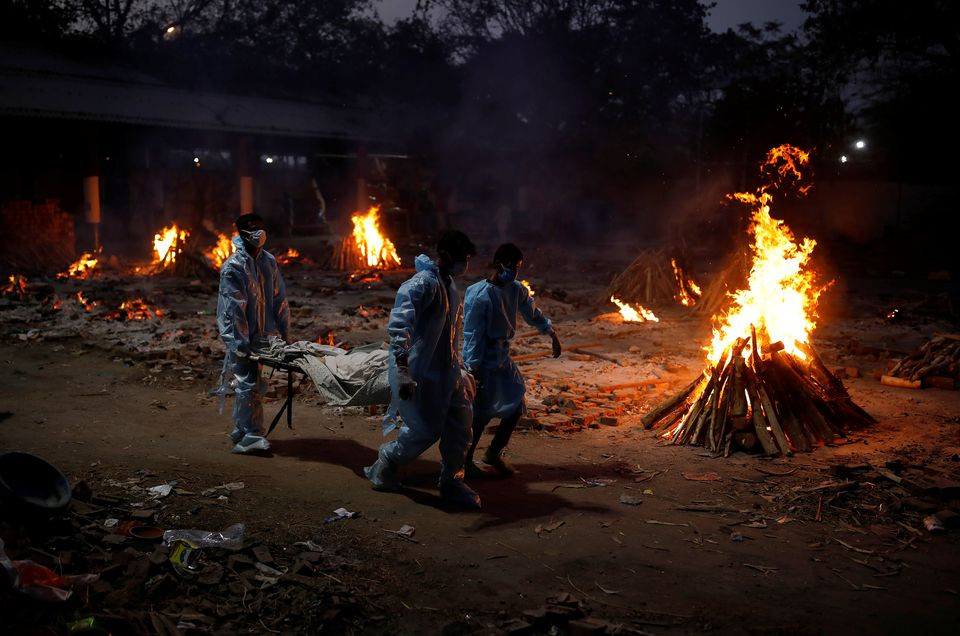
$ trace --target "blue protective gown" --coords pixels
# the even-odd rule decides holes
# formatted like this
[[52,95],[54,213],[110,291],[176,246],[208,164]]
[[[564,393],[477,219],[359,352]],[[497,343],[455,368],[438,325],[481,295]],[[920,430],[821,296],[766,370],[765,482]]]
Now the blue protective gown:
[[[391,351],[388,370],[392,399],[384,424],[385,435],[394,429],[398,414],[402,424],[396,439],[381,446],[380,456],[398,465],[412,461],[438,440],[442,460],[441,482],[462,478],[464,461],[471,439],[472,405],[474,390],[473,381],[463,368],[458,347],[463,317],[463,307],[459,293],[452,279],[443,280],[435,263],[427,255],[419,255],[415,262],[416,274],[400,286],[387,326]],[[405,401],[399,397],[396,360],[397,354],[407,354],[408,370],[417,385],[411,398]]]
[[497,417],[502,418],[508,417],[523,407],[525,384],[517,366],[511,359],[509,353],[510,342],[515,335],[518,311],[527,323],[542,333],[548,333],[552,327],[551,321],[545,317],[524,285],[516,280],[501,287],[484,280],[467,287],[465,302],[465,321],[463,345],[463,363],[475,373],[480,384],[474,406],[477,416],[487,418]]
[[289,336],[290,312],[284,283],[274,256],[262,248],[254,259],[238,235],[232,239],[236,251],[226,259],[221,268],[217,310],[218,329],[226,350],[220,385],[217,391],[221,398],[221,412],[224,396],[233,388],[235,395],[233,417],[237,433],[263,435],[262,384],[260,376],[260,365],[238,356],[237,351],[248,355],[265,345],[270,337],[279,337],[286,341]]

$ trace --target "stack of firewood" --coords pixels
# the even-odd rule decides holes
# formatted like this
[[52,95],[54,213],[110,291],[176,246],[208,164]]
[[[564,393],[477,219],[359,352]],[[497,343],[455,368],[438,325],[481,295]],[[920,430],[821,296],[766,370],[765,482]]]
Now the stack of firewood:
[[[785,352],[782,343],[771,343],[758,352],[754,333],[751,339],[741,338],[731,345],[714,368],[706,370],[681,392],[662,403],[642,419],[645,428],[665,428],[663,436],[673,443],[700,445],[727,456],[734,447],[750,451],[759,449],[766,455],[786,455],[794,451],[807,451],[843,436],[848,425],[864,425],[876,421],[853,402],[842,383],[825,366],[811,346],[802,346],[803,359]],[[741,354],[752,340],[751,355],[746,358]]]
[[366,258],[358,246],[353,236],[349,235],[341,239],[339,243],[334,246],[334,251],[331,262],[334,269],[341,271],[356,271],[367,268],[367,263]]
[[919,388],[924,385],[954,389],[960,379],[960,335],[947,334],[935,337],[918,349],[898,362],[882,379],[884,384],[914,388]]
[[[691,286],[689,278],[681,272],[687,271],[679,259],[673,259],[662,250],[643,250],[625,270],[612,279],[606,297],[613,296],[626,303],[637,303],[647,305],[653,305],[679,302],[683,291],[695,303],[701,294]],[[680,276],[674,270],[672,259],[680,266]]]

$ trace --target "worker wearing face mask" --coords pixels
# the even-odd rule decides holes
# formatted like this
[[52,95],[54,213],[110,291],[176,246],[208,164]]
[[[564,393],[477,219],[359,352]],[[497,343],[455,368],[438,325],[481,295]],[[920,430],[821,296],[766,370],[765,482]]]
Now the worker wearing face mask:
[[396,440],[381,445],[377,461],[363,470],[376,490],[395,491],[403,487],[397,475],[398,466],[411,462],[439,440],[441,463],[439,486],[441,498],[455,505],[479,509],[481,499],[463,481],[463,465],[471,437],[473,381],[462,365],[459,348],[460,333],[462,329],[463,305],[454,279],[464,274],[475,249],[468,237],[460,231],[447,231],[438,242],[436,263],[423,253],[415,260],[416,274],[400,286],[387,326],[390,343],[389,371],[392,399],[384,425],[387,433],[395,428],[398,415],[401,423]]
[[467,288],[465,299],[465,320],[463,350],[464,364],[475,378],[478,388],[475,400],[472,441],[466,464],[466,477],[472,478],[485,476],[485,472],[474,463],[474,453],[484,429],[492,418],[500,418],[500,424],[483,457],[483,462],[503,475],[511,475],[516,471],[503,457],[503,452],[518,421],[525,410],[524,398],[525,390],[524,380],[509,354],[511,340],[515,337],[518,312],[527,323],[552,339],[553,356],[558,357],[562,350],[561,343],[549,320],[536,305],[530,291],[517,278],[523,259],[522,251],[511,242],[500,246],[495,253],[492,276]]
[[263,219],[255,214],[244,214],[236,220],[237,235],[232,240],[235,250],[224,262],[221,268],[217,310],[217,324],[226,352],[218,393],[221,398],[221,413],[225,395],[233,389],[235,400],[233,413],[234,429],[229,436],[234,445],[233,453],[265,452],[270,448],[264,434],[262,400],[263,387],[260,365],[250,359],[250,355],[257,352],[272,336],[288,341],[290,314],[284,282],[274,256],[262,248],[267,238]]

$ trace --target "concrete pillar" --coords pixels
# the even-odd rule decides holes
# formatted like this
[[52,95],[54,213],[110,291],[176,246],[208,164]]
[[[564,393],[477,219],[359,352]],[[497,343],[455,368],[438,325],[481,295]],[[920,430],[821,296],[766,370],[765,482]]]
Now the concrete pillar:
[[240,214],[249,214],[254,212],[254,180],[253,176],[247,175],[241,175],[239,179],[240,195]]
[[92,226],[94,249],[100,249],[100,233],[101,211],[98,162],[96,138],[95,134],[91,134],[88,144],[88,158],[83,180],[84,220]]
[[252,140],[248,138],[241,138],[237,144],[237,167],[239,179],[239,192],[240,214],[249,214],[254,212],[254,201],[255,187],[254,178],[255,172],[254,167],[255,161]]

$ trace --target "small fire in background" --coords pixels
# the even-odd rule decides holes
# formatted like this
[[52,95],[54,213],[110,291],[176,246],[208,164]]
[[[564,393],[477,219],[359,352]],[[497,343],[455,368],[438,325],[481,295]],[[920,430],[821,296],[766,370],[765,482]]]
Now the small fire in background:
[[107,320],[122,320],[131,321],[154,320],[160,320],[163,315],[163,311],[158,308],[152,307],[140,298],[127,300],[122,303],[116,312],[112,312],[104,317]]
[[291,247],[284,253],[276,256],[277,262],[281,264],[286,265],[301,259],[301,255],[299,251]]
[[163,268],[174,265],[176,261],[176,257],[183,249],[189,234],[186,230],[179,229],[176,224],[166,227],[154,236],[153,246],[154,250],[153,264]]
[[400,267],[401,261],[391,240],[382,234],[379,227],[380,206],[372,206],[366,214],[356,214],[351,217],[353,224],[353,238],[367,266],[372,268],[391,269]]
[[222,233],[218,235],[217,243],[204,252],[204,255],[216,269],[219,269],[225,261],[236,249],[232,242],[231,238]]
[[535,296],[535,293],[531,286],[529,282],[525,280],[520,280],[521,284],[528,290],[529,296]]
[[700,287],[696,284],[694,280],[685,274],[674,258],[671,258],[671,263],[676,280],[678,289],[677,299],[683,306],[694,306],[702,295]]
[[68,267],[67,271],[59,273],[57,277],[63,279],[70,278],[83,279],[89,277],[97,266],[101,258],[101,250],[99,249],[93,252],[86,252],[76,261]]
[[17,274],[13,274],[8,277],[8,285],[4,288],[3,293],[5,295],[12,295],[22,299],[26,294],[28,281],[24,276]]
[[86,311],[91,311],[100,304],[98,301],[88,301],[81,291],[76,292],[76,298],[79,303],[84,309]]
[[628,304],[622,302],[615,297],[611,296],[610,301],[617,305],[621,316],[624,322],[660,322],[653,312],[637,304],[635,309]]
[[315,342],[318,344],[332,346],[336,346],[335,335],[334,331],[332,329],[328,329],[316,338]]

